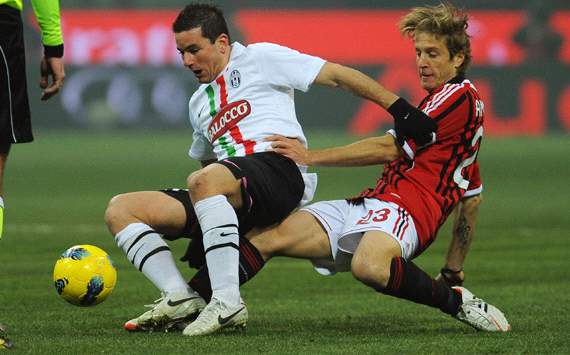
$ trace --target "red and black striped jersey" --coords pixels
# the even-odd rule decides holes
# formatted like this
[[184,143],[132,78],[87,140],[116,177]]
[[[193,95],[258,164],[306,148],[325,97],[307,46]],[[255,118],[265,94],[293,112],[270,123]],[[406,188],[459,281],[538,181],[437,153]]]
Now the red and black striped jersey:
[[[468,195],[474,195],[480,192],[482,188],[477,160],[477,156],[483,133],[483,116],[484,106],[473,84],[468,80],[458,76],[434,91],[422,100],[418,108],[437,122],[436,141],[431,145],[417,148],[412,140],[406,139],[402,146],[405,156],[385,165],[382,176],[378,179],[376,187],[363,191],[359,197],[375,198],[396,203],[402,206],[413,216],[419,240],[419,246],[416,256],[428,247],[435,239],[438,230],[454,208],[469,190]],[[395,136],[394,131],[389,132]]]

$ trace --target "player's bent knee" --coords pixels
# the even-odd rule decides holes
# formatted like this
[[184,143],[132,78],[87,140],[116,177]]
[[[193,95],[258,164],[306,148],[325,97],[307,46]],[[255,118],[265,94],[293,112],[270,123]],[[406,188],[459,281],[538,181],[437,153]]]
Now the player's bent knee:
[[215,188],[213,185],[214,179],[211,173],[203,169],[193,173],[188,177],[187,181],[187,185],[189,190],[192,195],[202,195]]
[[189,189],[193,187],[194,185],[198,183],[198,177],[201,172],[201,170],[193,172],[187,177],[187,178],[186,182]]
[[390,269],[381,263],[373,262],[364,258],[359,258],[356,254],[351,263],[351,270],[353,277],[368,286],[380,291],[386,288],[390,275]]
[[104,215],[106,225],[113,235],[119,232],[132,214],[129,209],[129,199],[126,194],[120,194],[113,197],[109,202]]
[[191,174],[187,179],[187,186],[191,196],[194,201],[218,194],[229,196],[234,195],[240,191],[240,183],[229,170],[225,166],[218,164],[212,164],[204,168]]

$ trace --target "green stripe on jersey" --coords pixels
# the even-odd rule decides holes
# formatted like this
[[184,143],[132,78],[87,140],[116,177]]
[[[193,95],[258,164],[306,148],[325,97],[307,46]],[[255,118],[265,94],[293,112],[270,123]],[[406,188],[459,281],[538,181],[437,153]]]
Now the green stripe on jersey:
[[208,96],[210,108],[210,115],[213,119],[215,117],[216,113],[216,108],[214,96],[214,91],[213,89],[209,84],[206,88],[206,92]]
[[223,136],[219,138],[219,141],[221,146],[231,158],[233,156],[236,154],[236,150],[234,146],[229,144],[226,140],[226,137]]

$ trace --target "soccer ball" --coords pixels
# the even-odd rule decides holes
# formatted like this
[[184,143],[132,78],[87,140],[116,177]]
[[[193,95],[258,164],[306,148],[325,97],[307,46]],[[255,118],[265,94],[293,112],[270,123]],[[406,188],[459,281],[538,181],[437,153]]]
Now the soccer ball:
[[100,303],[108,297],[115,286],[117,277],[117,273],[112,261],[107,253],[98,247],[90,245],[78,245],[65,250],[57,261],[54,268],[53,278],[55,287],[59,295],[71,304],[79,306],[92,306]]

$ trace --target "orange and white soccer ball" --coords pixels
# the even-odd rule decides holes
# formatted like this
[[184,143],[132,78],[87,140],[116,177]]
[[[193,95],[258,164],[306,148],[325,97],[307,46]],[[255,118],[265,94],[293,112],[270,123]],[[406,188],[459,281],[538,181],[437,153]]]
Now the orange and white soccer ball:
[[54,268],[53,278],[55,287],[59,295],[71,304],[79,306],[92,306],[101,303],[109,296],[116,284],[117,278],[117,272],[110,257],[104,250],[92,245],[77,245],[65,250],[57,261]]

